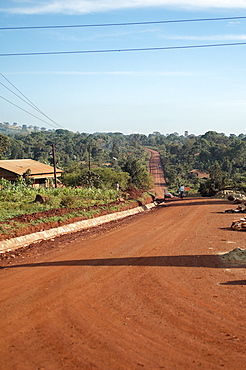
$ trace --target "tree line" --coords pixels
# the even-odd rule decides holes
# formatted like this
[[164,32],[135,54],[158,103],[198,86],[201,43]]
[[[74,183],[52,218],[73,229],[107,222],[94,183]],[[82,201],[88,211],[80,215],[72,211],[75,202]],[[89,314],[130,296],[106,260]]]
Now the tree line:
[[62,178],[63,185],[72,186],[114,187],[118,186],[122,189],[129,187],[134,187],[146,190],[150,189],[153,185],[153,181],[148,171],[149,159],[149,154],[140,144],[136,144],[134,137],[125,135],[121,133],[97,133],[93,134],[81,133],[76,133],[66,130],[58,129],[58,130],[46,132],[45,131],[35,132],[28,134],[19,134],[8,136],[0,134],[0,153],[1,159],[22,159],[29,158],[46,164],[53,165],[52,144],[54,145],[56,152],[56,166],[64,171]]
[[[213,195],[220,190],[233,188],[242,191],[246,191],[246,135],[244,134],[227,136],[223,133],[218,133],[214,131],[209,131],[204,134],[197,136],[193,135],[181,136],[177,134],[172,134],[164,137],[156,132],[156,149],[160,152],[167,182],[172,190],[178,189],[181,184],[191,187],[193,191],[197,191],[205,196],[209,196]],[[193,172],[194,168],[209,175],[209,178],[201,179]]]
[[[153,185],[148,172],[149,153],[144,149],[148,147],[154,149],[160,153],[166,179],[170,189],[175,192],[182,183],[190,187],[194,192],[198,191],[203,195],[212,195],[219,190],[233,187],[245,191],[246,187],[246,134],[227,136],[223,133],[219,133],[215,131],[209,131],[202,135],[184,134],[173,133],[164,135],[156,131],[149,135],[139,134],[125,135],[117,132],[88,134],[84,133],[76,133],[66,130],[59,129],[51,132],[40,131],[27,134],[19,134],[8,136],[1,135],[0,142],[0,153],[2,159],[14,159],[29,158],[52,165],[51,145],[54,144],[56,150],[57,166],[65,171],[63,181],[68,185],[92,185],[101,186],[102,182],[108,186],[114,186],[117,181],[122,187],[133,186],[146,189]],[[209,179],[200,179],[191,171],[196,169],[209,174]]]

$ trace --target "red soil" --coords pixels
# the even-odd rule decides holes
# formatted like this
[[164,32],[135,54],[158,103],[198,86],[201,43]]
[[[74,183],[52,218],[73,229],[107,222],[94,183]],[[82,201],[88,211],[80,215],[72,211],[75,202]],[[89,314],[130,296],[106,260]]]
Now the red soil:
[[0,270],[1,285],[0,324],[0,370],[67,369],[172,369],[219,369],[236,370],[245,368],[246,358],[246,328],[245,317],[246,295],[245,265],[233,264],[221,260],[218,254],[239,247],[245,247],[245,233],[231,230],[230,225],[236,215],[222,213],[228,206],[228,201],[215,199],[187,198],[182,200],[169,201],[148,212],[91,230],[65,236],[31,246],[1,262],[6,267]]

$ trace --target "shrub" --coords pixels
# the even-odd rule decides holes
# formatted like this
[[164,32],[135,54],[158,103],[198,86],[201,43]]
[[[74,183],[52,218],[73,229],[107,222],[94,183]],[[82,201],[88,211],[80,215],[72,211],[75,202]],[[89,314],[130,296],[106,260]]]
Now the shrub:
[[60,204],[61,207],[68,207],[66,208],[73,207],[76,203],[76,198],[72,196],[68,196],[70,195],[66,196],[62,196],[62,198]]

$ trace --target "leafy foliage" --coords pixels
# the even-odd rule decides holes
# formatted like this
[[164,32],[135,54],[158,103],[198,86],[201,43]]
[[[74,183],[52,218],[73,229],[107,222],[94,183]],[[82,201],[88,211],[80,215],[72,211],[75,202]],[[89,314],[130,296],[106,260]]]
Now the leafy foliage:
[[[180,184],[184,183],[195,191],[200,191],[202,195],[213,195],[219,190],[230,187],[236,188],[246,191],[246,135],[242,134],[238,136],[232,135],[228,137],[224,134],[213,131],[209,131],[203,135],[199,136],[190,135],[186,136],[180,136],[173,134],[165,136],[160,135],[156,135],[156,144],[155,148],[160,151],[166,178],[171,189],[177,190]],[[209,175],[209,179],[202,179],[191,173],[194,168]]]
[[139,160],[131,156],[132,157],[129,156],[126,160],[123,169],[125,172],[129,173],[130,177],[130,186],[134,186],[137,188],[141,189],[146,190],[150,189],[153,184],[153,180],[149,172],[144,164]]
[[[27,214],[63,207],[86,207],[95,205],[106,204],[116,200],[118,196],[118,192],[113,189],[97,189],[93,187],[89,188],[57,188],[59,189],[51,188],[40,188],[38,189],[28,185],[24,182],[20,183],[13,183],[2,178],[0,181],[1,190],[0,195],[0,221],[26,213]],[[49,199],[49,201],[42,204],[34,202],[37,194],[43,195]]]
[[10,141],[8,137],[4,135],[0,134],[0,159],[5,152],[6,154],[6,152],[10,146]]
[[[145,189],[152,187],[151,178],[148,172],[148,165],[149,157],[143,147],[149,147],[158,150],[161,155],[164,171],[170,190],[177,192],[181,183],[191,187],[192,191],[199,191],[204,194],[211,194],[225,187],[235,187],[242,190],[246,189],[246,134],[225,136],[227,135],[210,130],[203,135],[195,136],[187,132],[183,135],[174,132],[166,135],[157,132],[147,135],[138,134],[124,135],[120,133],[97,133],[93,134],[77,133],[59,129],[54,131],[43,131],[13,135],[8,138],[10,145],[2,145],[2,150],[6,150],[5,159],[31,158],[52,165],[51,144],[55,144],[57,161],[57,167],[64,170],[63,183],[69,186],[93,186],[100,189],[106,187],[114,189],[117,181],[122,189],[130,186]],[[209,179],[202,179],[190,171],[196,169],[210,175]]]

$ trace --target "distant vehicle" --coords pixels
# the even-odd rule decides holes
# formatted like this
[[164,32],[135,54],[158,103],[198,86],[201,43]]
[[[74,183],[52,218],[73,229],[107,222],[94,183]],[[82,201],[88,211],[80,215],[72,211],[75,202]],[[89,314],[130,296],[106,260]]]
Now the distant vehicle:
[[174,195],[165,189],[164,192],[164,199],[170,198],[174,198]]

